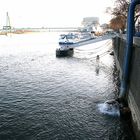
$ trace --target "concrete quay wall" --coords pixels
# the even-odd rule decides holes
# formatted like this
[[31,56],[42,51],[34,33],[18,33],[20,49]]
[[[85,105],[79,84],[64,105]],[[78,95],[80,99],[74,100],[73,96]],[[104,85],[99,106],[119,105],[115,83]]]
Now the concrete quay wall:
[[[127,98],[129,107],[131,109],[132,119],[134,131],[138,140],[140,140],[140,37],[134,37],[133,47],[132,52],[132,56],[130,64],[130,74],[128,86]],[[122,75],[122,70],[124,62],[124,58],[126,45],[126,39],[125,35],[119,35],[121,36],[117,36],[113,38],[112,37],[112,42],[114,50],[114,55],[117,68],[119,71],[120,79]]]

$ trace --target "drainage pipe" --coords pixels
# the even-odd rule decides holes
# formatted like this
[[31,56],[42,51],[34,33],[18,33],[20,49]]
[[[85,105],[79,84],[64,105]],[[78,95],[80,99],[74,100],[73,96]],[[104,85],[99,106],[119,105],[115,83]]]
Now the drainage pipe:
[[122,74],[121,84],[119,98],[124,98],[126,95],[128,82],[129,78],[130,70],[130,63],[132,52],[133,43],[134,27],[134,19],[135,9],[136,5],[140,4],[140,0],[131,0],[131,2],[129,6],[128,16],[127,23],[127,33],[126,48],[124,60],[124,62]]

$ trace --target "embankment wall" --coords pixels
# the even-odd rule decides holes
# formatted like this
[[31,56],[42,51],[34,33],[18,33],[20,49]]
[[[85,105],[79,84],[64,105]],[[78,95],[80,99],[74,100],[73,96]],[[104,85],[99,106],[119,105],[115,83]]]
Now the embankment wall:
[[[128,104],[131,110],[133,125],[135,134],[137,139],[140,140],[140,37],[134,37],[133,47],[132,51],[132,55],[130,65],[130,75],[128,83],[128,91],[127,96]],[[126,44],[126,39],[125,35],[118,35],[112,39],[112,42],[114,50],[114,55],[116,64],[118,69],[120,73],[120,79],[122,75],[123,63],[124,65],[124,59]]]

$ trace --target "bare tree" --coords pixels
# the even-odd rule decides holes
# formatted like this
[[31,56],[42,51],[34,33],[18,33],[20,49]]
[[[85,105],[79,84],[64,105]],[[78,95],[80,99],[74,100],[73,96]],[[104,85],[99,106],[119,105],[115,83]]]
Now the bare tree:
[[[124,31],[124,30],[126,27],[127,16],[129,7],[129,0],[115,0],[114,4],[114,8],[112,8],[108,7],[106,10],[106,12],[112,15],[113,17],[110,21],[110,27],[115,30],[120,30]],[[138,5],[135,10],[135,24],[137,20],[140,16],[140,6]]]
[[116,6],[114,8],[108,7],[106,9],[106,13],[108,13],[116,17],[122,15],[120,16],[124,16],[126,19],[128,10],[129,2],[128,0],[115,0],[114,5]]
[[110,28],[111,28],[117,31],[122,30],[120,31],[124,32],[126,25],[125,26],[126,20],[123,16],[120,15],[120,16],[115,17],[110,20]]

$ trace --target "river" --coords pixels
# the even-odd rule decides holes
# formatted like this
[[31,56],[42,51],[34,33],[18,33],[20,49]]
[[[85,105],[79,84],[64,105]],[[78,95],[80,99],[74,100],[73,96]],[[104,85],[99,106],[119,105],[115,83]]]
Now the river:
[[[21,34],[17,35],[0,36],[0,140],[134,140],[134,139],[130,123],[114,114],[110,115],[100,112],[98,105],[103,103],[107,100],[116,98],[118,90],[117,82],[116,72],[115,72],[113,56],[109,55],[112,49],[111,40],[108,40],[100,42],[79,47],[75,49],[73,57],[56,58],[55,53],[56,47],[58,47],[58,38],[60,33],[55,33],[48,33]],[[101,57],[97,63],[96,58],[97,54]]]

